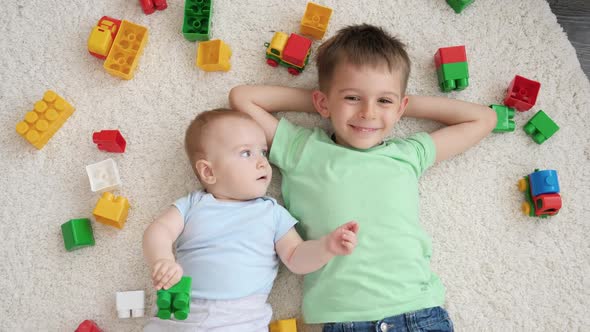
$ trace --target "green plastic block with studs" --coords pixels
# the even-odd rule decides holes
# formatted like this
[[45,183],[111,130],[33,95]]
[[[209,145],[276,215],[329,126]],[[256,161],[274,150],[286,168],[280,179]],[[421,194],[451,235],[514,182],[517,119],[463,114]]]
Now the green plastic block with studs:
[[515,121],[513,120],[515,113],[515,109],[508,107],[508,106],[492,104],[493,105],[488,106],[495,111],[497,115],[497,124],[493,131],[494,133],[503,132],[513,132],[515,129]]
[[559,130],[559,126],[542,110],[539,110],[526,124],[523,128],[527,135],[531,136],[534,141],[538,144],[542,144],[544,142],[548,139]]
[[210,39],[211,18],[212,8],[212,0],[186,0],[184,12],[184,21],[182,31],[185,38],[190,41],[206,41]]
[[157,303],[158,309],[157,316],[161,319],[170,319],[173,314],[176,320],[184,320],[187,318],[190,311],[192,277],[183,276],[179,282],[167,290],[158,290],[157,295]]
[[94,246],[95,242],[94,238],[90,220],[86,218],[80,219],[73,219],[61,225],[61,228],[64,241],[65,248],[67,251],[71,251],[85,247],[90,246]]
[[447,3],[453,8],[456,13],[460,13],[469,5],[475,1],[473,0],[447,0]]

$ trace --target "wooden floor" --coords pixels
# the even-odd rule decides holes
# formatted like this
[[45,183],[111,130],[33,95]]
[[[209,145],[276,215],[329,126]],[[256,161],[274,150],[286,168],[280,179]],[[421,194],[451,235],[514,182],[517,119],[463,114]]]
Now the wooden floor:
[[570,41],[576,50],[579,60],[586,75],[590,80],[590,0],[547,0],[553,12],[557,17],[558,21],[564,29],[567,34]]

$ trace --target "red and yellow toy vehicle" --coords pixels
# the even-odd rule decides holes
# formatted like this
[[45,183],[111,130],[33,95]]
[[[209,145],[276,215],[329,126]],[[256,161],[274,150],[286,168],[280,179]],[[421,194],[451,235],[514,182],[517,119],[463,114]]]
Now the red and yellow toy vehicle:
[[559,191],[560,191],[558,178],[556,170],[541,170],[535,169],[535,171],[519,180],[518,185],[519,190],[525,193],[527,201],[522,203],[522,212],[529,216],[535,216],[543,218],[550,216],[556,215],[562,207],[562,200]]
[[88,40],[88,52],[99,59],[106,59],[121,24],[121,21],[104,15],[93,29]]
[[293,33],[289,36],[283,32],[275,32],[275,33],[270,43],[265,43],[267,64],[273,67],[277,67],[279,65],[287,67],[289,73],[293,75],[299,75],[304,69],[308,62],[311,50],[312,41],[309,39]]

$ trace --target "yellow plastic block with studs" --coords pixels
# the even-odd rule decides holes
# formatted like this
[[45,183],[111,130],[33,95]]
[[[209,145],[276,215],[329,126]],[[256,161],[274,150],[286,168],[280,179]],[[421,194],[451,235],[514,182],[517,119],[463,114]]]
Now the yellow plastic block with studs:
[[323,38],[328,26],[332,12],[332,9],[327,7],[316,4],[312,2],[308,2],[306,8],[304,15],[301,20],[300,31],[301,34],[310,36],[318,40]]
[[43,99],[35,103],[34,109],[26,114],[23,121],[19,122],[16,126],[16,132],[38,149],[43,148],[48,141],[67,120],[75,110],[71,105],[53,91],[49,90],[44,93]]
[[97,222],[100,222],[104,224],[122,229],[128,216],[129,204],[128,200],[122,196],[116,196],[109,192],[105,192],[99,200],[93,212]]
[[122,22],[109,53],[104,63],[105,70],[112,75],[128,80],[132,79],[134,71],[137,66],[140,57],[147,42],[148,36],[148,30],[144,27],[122,19]]
[[269,325],[269,332],[297,332],[296,323],[296,319],[289,319],[285,320],[280,320],[272,322]]
[[208,72],[217,71],[229,71],[231,67],[230,60],[232,53],[228,45],[219,39],[209,41],[199,42],[197,53],[196,65],[203,70]]

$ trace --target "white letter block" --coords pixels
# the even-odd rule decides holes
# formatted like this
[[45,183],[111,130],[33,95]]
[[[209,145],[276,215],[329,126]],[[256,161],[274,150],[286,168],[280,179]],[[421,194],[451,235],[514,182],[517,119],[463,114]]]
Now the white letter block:
[[145,304],[145,296],[144,291],[129,291],[125,292],[116,292],[116,304],[119,318],[128,318],[133,317],[135,318],[144,316]]

